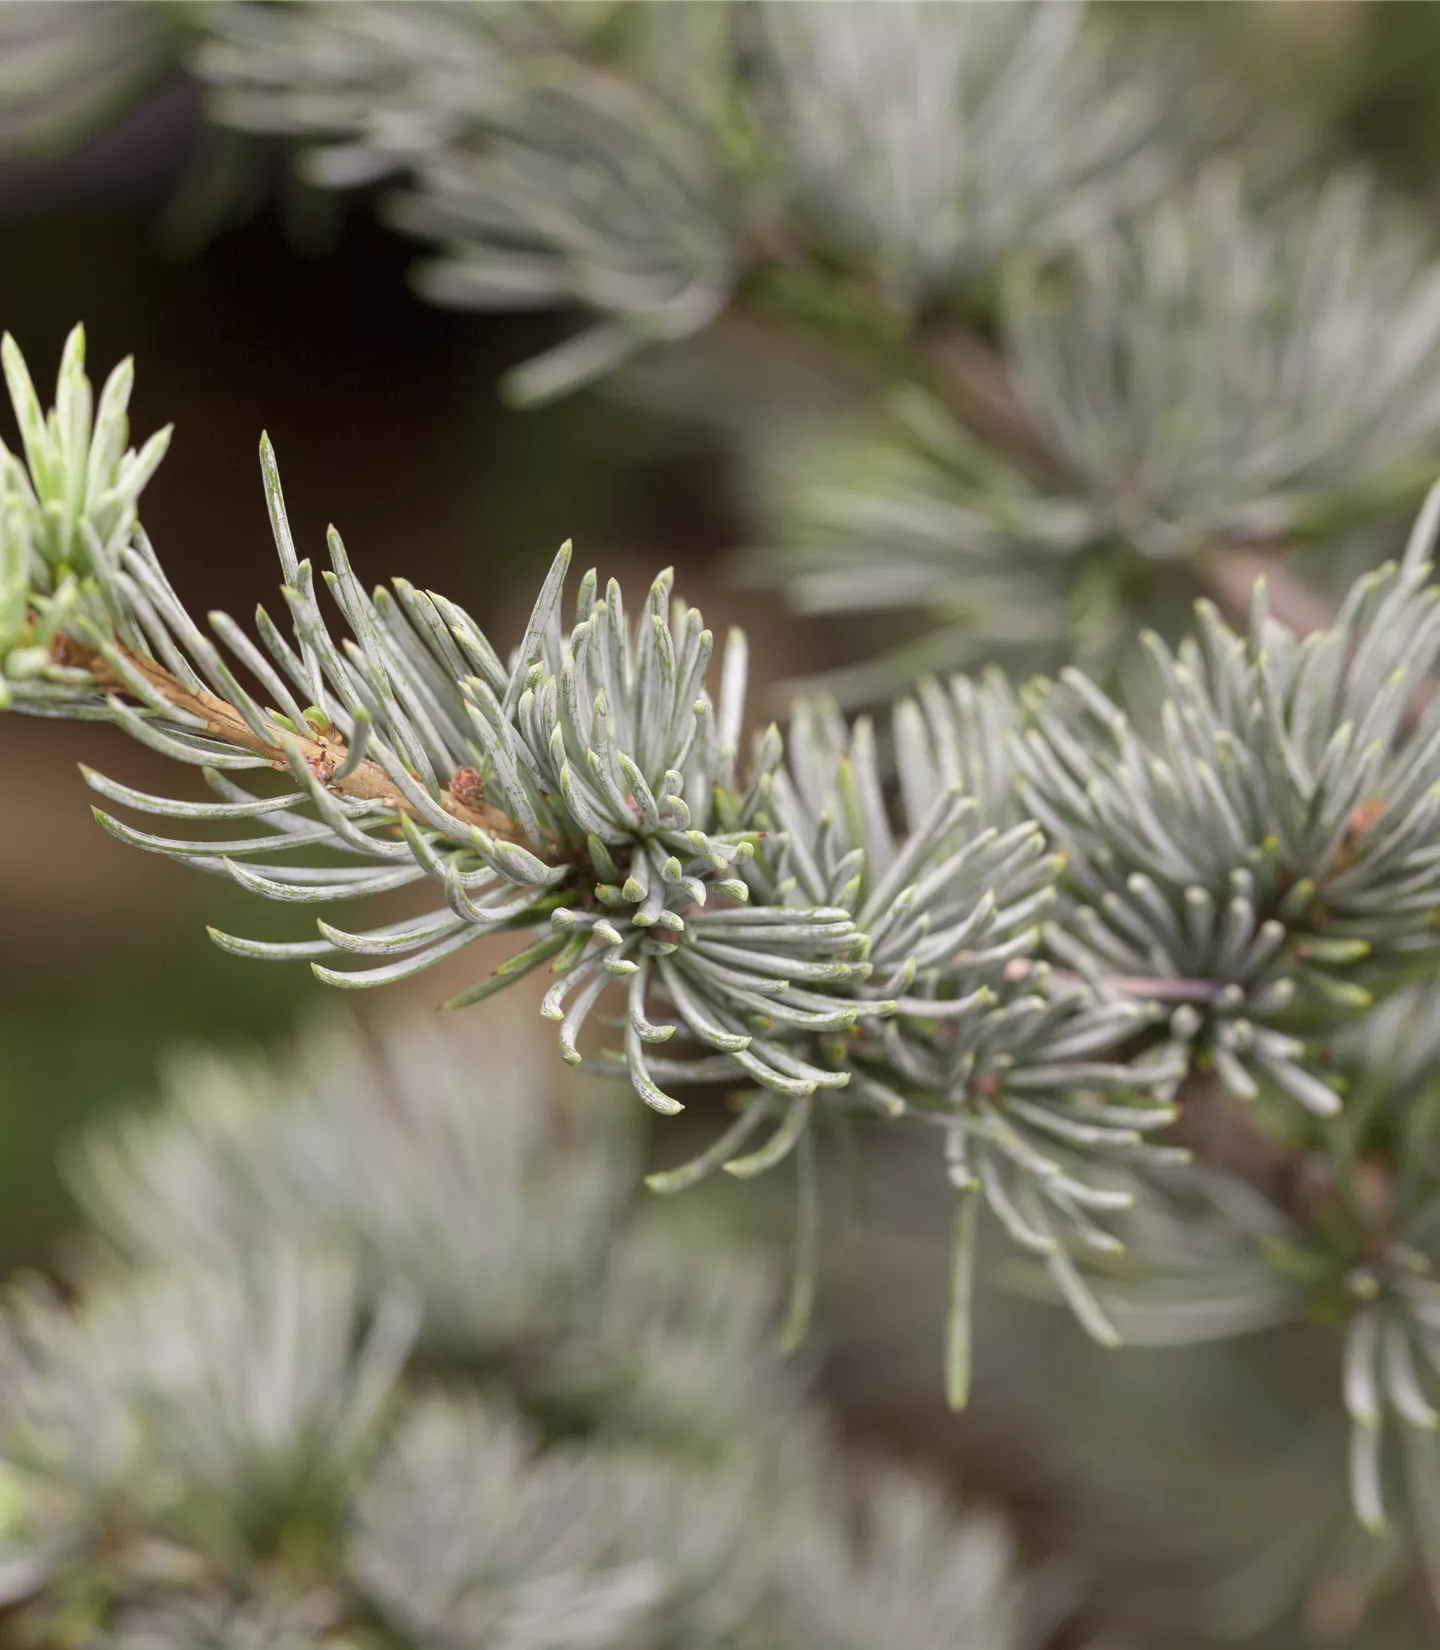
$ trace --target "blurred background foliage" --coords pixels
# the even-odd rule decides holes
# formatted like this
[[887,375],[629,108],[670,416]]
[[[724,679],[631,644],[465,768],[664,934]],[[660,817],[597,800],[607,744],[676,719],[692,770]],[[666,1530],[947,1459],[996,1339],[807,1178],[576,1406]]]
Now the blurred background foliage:
[[806,1387],[813,1360],[782,1358],[776,1338],[777,1295],[764,1261],[695,1205],[636,1198],[636,1114],[588,1081],[552,1087],[534,1040],[470,1022],[387,1029],[340,1015],[314,1022],[269,1062],[191,1054],[171,1067],[163,1105],[107,1122],[66,1154],[87,1223],[65,1250],[62,1294],[31,1275],[6,1287],[0,1335],[0,1641],[34,1650],[337,1650],[498,1645],[555,1650],[864,1650],[883,1641],[923,1650],[1026,1650],[1074,1600],[1042,1575],[1020,1579],[1010,1538],[992,1513],[959,1517],[925,1478],[842,1458]]
[[[135,427],[177,424],[173,455],[147,494],[147,523],[194,609],[246,610],[270,590],[272,554],[254,453],[262,427],[276,442],[297,535],[313,546],[333,516],[364,576],[406,575],[446,590],[503,638],[559,541],[572,536],[584,561],[633,581],[673,561],[679,587],[718,630],[743,616],[761,686],[847,663],[847,627],[806,624],[736,588],[739,553],[762,528],[727,422],[676,417],[674,394],[586,392],[535,411],[506,408],[496,381],[571,330],[566,317],[469,314],[427,306],[408,284],[417,249],[377,223],[373,188],[328,194],[298,180],[286,144],[218,132],[183,64],[189,7],[117,2],[134,27],[86,68],[84,97],[37,120],[21,106],[34,66],[0,51],[0,321],[44,372],[76,318],[84,317],[97,369],[132,351],[140,361]],[[1282,1402],[1289,1387],[1257,1358],[1247,1406],[1227,1402],[1242,1354],[1145,1354],[1123,1371],[1045,1310],[992,1298],[981,1309],[1010,1319],[1005,1367],[980,1371],[976,1405],[962,1421],[943,1415],[928,1330],[943,1292],[942,1209],[914,1196],[917,1176],[899,1155],[877,1191],[909,1216],[892,1239],[843,1247],[821,1327],[832,1393],[854,1434],[962,1465],[970,1483],[1007,1503],[1036,1547],[1069,1547],[1125,1593],[1118,1614],[1151,1625],[1242,1554],[1318,1453],[1343,1449],[1343,1439],[1300,1437]],[[273,935],[299,933],[222,882],[198,884],[96,832],[75,765],[82,759],[145,789],[161,764],[113,731],[0,718],[0,1270],[48,1260],[73,1217],[56,1166],[58,1145],[103,1112],[149,1098],[164,1051],[197,1040],[216,1048],[275,1042],[296,1025],[321,990],[305,970],[240,967],[209,945],[203,923]],[[1120,27],[1195,51],[1227,93],[1223,118],[1262,123],[1283,170],[1289,144],[1369,164],[1440,230],[1440,12],[1426,1],[1110,5]],[[1202,1486],[1218,1451],[1252,1489],[1251,1525],[1219,1532]],[[1354,1594],[1340,1565],[1303,1609],[1317,1641],[1344,1642]],[[787,374],[812,401],[844,396],[812,356],[775,360],[772,337],[759,344],[768,384]],[[1415,1644],[1402,1602],[1393,1631],[1375,1623],[1365,1644]],[[443,998],[447,981],[428,976],[409,992],[417,1013]],[[1044,1438],[1035,1411],[1054,1402],[1057,1359],[1071,1371]],[[8,34],[33,8],[0,3],[0,47]],[[1257,1608],[1232,1586],[1236,1632]],[[1155,1516],[1184,1503],[1192,1529]]]

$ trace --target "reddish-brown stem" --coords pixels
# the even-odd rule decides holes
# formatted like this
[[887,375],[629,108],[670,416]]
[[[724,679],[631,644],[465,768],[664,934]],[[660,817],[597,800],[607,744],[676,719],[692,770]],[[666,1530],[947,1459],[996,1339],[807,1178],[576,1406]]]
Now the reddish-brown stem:
[[[335,775],[347,757],[346,743],[335,730],[288,733],[275,726],[272,739],[259,737],[232,706],[208,690],[190,691],[168,670],[143,656],[122,648],[124,661],[176,710],[200,719],[211,738],[266,758],[276,771],[288,771],[287,740],[299,753],[317,780],[335,793],[356,800],[373,801],[398,814],[416,818],[419,812],[401,795],[381,764],[364,759],[342,778]],[[458,820],[505,841],[523,841],[523,834],[511,819],[476,795],[476,787],[462,778],[460,797],[450,790],[441,793],[441,806]],[[83,662],[102,689],[123,694],[129,691],[125,682],[98,655],[67,641],[67,659],[73,663]]]

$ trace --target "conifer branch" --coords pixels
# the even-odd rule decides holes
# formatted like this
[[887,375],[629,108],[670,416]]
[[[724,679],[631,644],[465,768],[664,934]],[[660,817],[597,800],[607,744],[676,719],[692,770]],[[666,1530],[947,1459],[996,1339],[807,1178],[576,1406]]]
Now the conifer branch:
[[[552,566],[518,651],[504,661],[465,612],[402,581],[367,596],[333,530],[328,584],[351,633],[337,644],[292,542],[272,453],[262,444],[262,465],[294,643],[261,610],[257,645],[221,614],[210,627],[273,702],[253,698],[171,588],[119,478],[149,473],[124,444],[125,369],[93,415],[78,332],[64,355],[54,413],[42,416],[14,345],[4,351],[28,452],[25,465],[6,455],[3,549],[20,582],[20,642],[4,656],[8,694],[26,712],[103,719],[205,772],[219,803],[170,802],[86,773],[90,786],[121,805],[180,820],[250,821],[260,834],[218,842],[152,835],[98,815],[119,838],[289,903],[329,902],[430,879],[444,891],[439,910],[361,933],[321,921],[317,940],[258,943],[216,933],[226,950],[271,960],[304,959],[330,984],[363,988],[410,976],[486,935],[529,930],[526,944],[452,1003],[479,1001],[540,967],[554,977],[542,1007],[570,1064],[587,1063],[579,1040],[611,990],[625,994],[619,1049],[597,1061],[659,1112],[678,1111],[677,1086],[750,1083],[736,1120],[695,1160],[650,1177],[655,1191],[677,1191],[718,1168],[745,1179],[794,1160],[802,1173],[800,1261],[818,1263],[812,1131],[844,1116],[910,1119],[933,1134],[963,1210],[950,1334],[952,1393],[965,1394],[975,1197],[1020,1249],[1044,1261],[1058,1291],[1096,1340],[1118,1339],[1086,1264],[1123,1254],[1119,1226],[1148,1176],[1187,1155],[1163,1139],[1206,1072],[1284,1131],[1341,1112],[1341,1089],[1314,1026],[1355,1013],[1434,952],[1440,863],[1427,846],[1440,770],[1439,710],[1407,729],[1408,671],[1426,674],[1440,651],[1440,596],[1427,584],[1440,492],[1431,497],[1403,562],[1357,585],[1338,628],[1298,641],[1256,600],[1243,638],[1202,607],[1202,640],[1174,654],[1152,641],[1161,734],[1150,746],[1100,690],[1074,670],[1015,699],[1001,681],[924,683],[893,712],[896,801],[886,798],[874,725],[819,702],[797,704],[787,736],[769,728],[741,768],[745,646],[732,635],[712,694],[709,632],[660,577],[632,628],[617,588],[586,575],[568,638],[558,618],[569,546]],[[225,775],[237,767],[283,772],[291,789],[258,797]],[[1232,1169],[1251,1148],[1190,1127]],[[319,846],[341,863],[288,865],[286,850]],[[812,1298],[802,1273],[791,1300]]]

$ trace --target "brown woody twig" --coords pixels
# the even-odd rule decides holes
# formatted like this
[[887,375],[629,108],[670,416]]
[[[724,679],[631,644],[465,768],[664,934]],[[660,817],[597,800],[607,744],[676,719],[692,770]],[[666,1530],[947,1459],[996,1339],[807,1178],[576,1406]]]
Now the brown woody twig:
[[[297,750],[317,780],[337,794],[356,800],[377,802],[395,813],[417,818],[417,811],[397,790],[381,764],[364,759],[342,778],[335,775],[347,757],[347,745],[334,729],[289,733],[276,726],[273,740],[261,739],[230,704],[207,690],[190,691],[166,668],[129,650],[120,649],[128,665],[179,712],[199,718],[212,738],[266,758],[277,772],[291,768],[287,747]],[[523,834],[508,816],[484,801],[478,774],[464,767],[456,772],[440,800],[444,809],[459,821],[506,841],[521,841]],[[66,639],[66,662],[87,667],[101,689],[128,692],[125,682],[94,652]]]

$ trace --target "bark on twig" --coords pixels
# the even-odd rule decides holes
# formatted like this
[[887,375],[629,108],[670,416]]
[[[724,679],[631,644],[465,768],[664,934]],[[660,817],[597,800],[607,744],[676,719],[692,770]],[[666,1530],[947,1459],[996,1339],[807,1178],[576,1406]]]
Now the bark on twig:
[[[285,742],[290,739],[318,781],[337,794],[356,800],[377,802],[395,813],[418,818],[418,810],[396,791],[395,784],[380,764],[366,758],[341,778],[334,777],[349,753],[338,732],[320,732],[312,728],[291,734],[275,726],[273,741],[260,738],[233,707],[205,688],[193,693],[162,666],[129,650],[122,650],[127,663],[176,710],[201,719],[211,738],[266,758],[276,771],[290,771]],[[524,841],[523,834],[509,817],[474,794],[475,787],[461,781],[462,798],[449,789],[441,793],[441,806],[458,820],[508,842]],[[70,644],[69,660],[84,663],[103,690],[127,693],[126,683],[108,667],[97,654]]]

